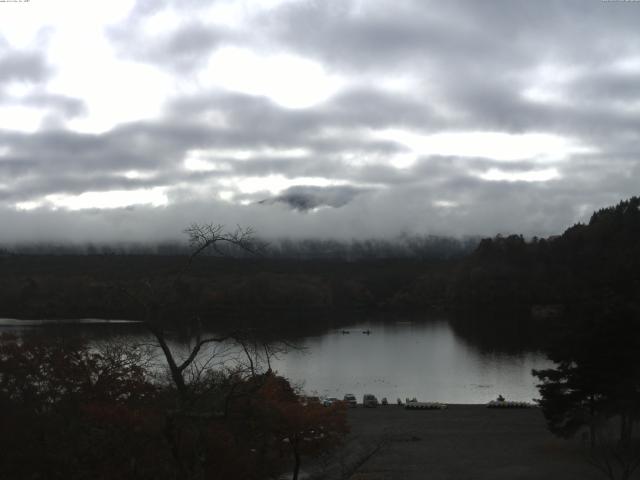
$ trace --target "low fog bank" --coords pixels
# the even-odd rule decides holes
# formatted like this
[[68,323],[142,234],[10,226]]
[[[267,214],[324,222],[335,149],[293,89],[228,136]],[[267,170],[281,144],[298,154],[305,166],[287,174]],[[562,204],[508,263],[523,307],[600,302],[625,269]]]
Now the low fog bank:
[[348,241],[371,239],[392,240],[402,236],[443,236],[456,238],[493,236],[497,234],[519,234],[543,237],[560,233],[569,225],[584,220],[591,211],[583,208],[528,199],[502,200],[484,204],[473,202],[467,204],[439,206],[418,199],[382,195],[366,202],[359,199],[339,208],[325,207],[312,211],[293,210],[282,204],[261,204],[239,205],[221,201],[177,203],[162,207],[141,206],[104,210],[70,210],[42,208],[26,211],[0,207],[0,222],[4,227],[0,232],[0,243],[7,246],[38,243],[73,244],[154,244],[185,241],[184,229],[194,223],[209,223],[222,224],[232,229],[237,225],[253,228],[259,237],[269,242],[283,238],[296,240],[313,239]]
[[[259,253],[251,253],[238,248],[221,246],[222,254],[232,257],[246,257],[294,260],[341,260],[350,261],[388,259],[446,260],[461,258],[476,249],[481,237],[471,237],[459,238],[439,236],[402,235],[392,239],[335,240],[331,239],[298,239],[284,238],[265,241],[260,238],[255,238]],[[0,255],[187,255],[193,251],[187,242],[168,241],[159,243],[91,242],[28,242],[12,244],[6,243],[0,247]],[[207,250],[204,255],[216,256],[221,254],[213,250]]]

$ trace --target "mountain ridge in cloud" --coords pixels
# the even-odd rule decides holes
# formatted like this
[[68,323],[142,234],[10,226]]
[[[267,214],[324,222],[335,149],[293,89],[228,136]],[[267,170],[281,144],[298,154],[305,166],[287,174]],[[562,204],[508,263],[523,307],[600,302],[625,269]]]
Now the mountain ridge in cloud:
[[300,185],[288,188],[276,196],[256,202],[261,205],[266,205],[280,203],[287,205],[294,210],[303,211],[308,211],[323,207],[339,208],[347,204],[351,201],[358,195],[365,193],[370,189],[359,188],[348,186],[333,186],[325,187]]

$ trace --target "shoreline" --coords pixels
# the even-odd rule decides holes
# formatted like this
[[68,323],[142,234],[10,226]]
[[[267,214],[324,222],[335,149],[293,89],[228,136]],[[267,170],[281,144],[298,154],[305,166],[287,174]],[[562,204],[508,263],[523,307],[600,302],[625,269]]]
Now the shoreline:
[[[597,480],[602,478],[600,473],[585,461],[579,440],[565,440],[555,437],[547,429],[540,408],[506,409],[492,409],[480,404],[449,404],[444,410],[408,410],[395,405],[372,408],[349,408],[348,419],[351,430],[343,446],[338,448],[334,471],[328,478],[346,477],[355,480],[421,480],[425,479],[468,480]],[[345,471],[344,465],[350,465],[351,471]]]

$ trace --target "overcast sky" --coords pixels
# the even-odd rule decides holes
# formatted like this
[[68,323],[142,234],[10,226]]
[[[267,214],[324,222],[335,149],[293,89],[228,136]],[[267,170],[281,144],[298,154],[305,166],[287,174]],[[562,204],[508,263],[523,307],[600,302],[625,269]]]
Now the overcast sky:
[[402,233],[492,235],[497,233],[554,234],[588,217],[591,211],[639,193],[640,175],[640,2],[587,0],[312,0],[108,0],[32,0],[0,4],[0,240],[161,240],[180,237],[182,229],[193,221],[251,225],[263,236],[328,237],[346,238],[392,236]]

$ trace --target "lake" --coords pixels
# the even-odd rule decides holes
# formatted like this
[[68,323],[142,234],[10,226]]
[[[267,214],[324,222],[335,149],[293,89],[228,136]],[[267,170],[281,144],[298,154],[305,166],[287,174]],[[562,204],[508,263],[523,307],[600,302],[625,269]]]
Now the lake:
[[[386,397],[393,403],[398,398],[415,397],[419,400],[462,404],[485,403],[501,394],[509,400],[529,401],[539,396],[530,370],[548,367],[552,364],[540,352],[521,350],[516,352],[490,348],[483,344],[461,336],[446,319],[432,319],[427,321],[387,321],[363,322],[347,327],[309,336],[301,336],[295,341],[300,349],[290,349],[273,360],[272,368],[303,388],[307,394],[342,398],[345,393],[354,393],[360,401],[364,393],[372,393],[379,398]],[[26,325],[14,320],[0,320],[0,330],[20,334],[75,335],[97,342],[107,339],[128,343],[147,343],[152,341],[146,332],[134,324],[112,322],[103,326],[99,320],[92,319],[65,326],[57,323],[55,329],[42,326],[49,322],[32,322]],[[173,346],[185,351],[185,344],[176,339]]]

